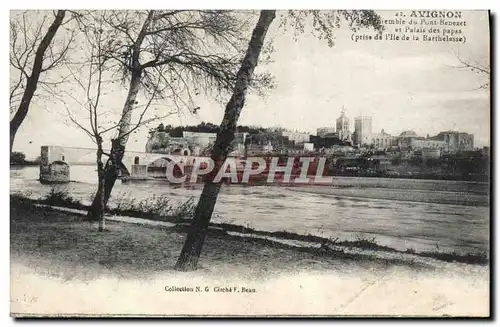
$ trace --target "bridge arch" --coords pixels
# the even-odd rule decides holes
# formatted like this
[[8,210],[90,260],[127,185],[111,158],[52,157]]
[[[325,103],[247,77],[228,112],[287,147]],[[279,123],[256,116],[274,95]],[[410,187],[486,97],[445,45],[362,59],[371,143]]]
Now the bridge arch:
[[191,150],[189,148],[183,147],[178,147],[180,148],[175,148],[171,153],[172,155],[189,156],[191,155]]
[[[164,156],[158,158],[157,158],[147,164],[146,173],[148,177],[159,178],[166,178],[166,175],[168,167],[172,162],[183,162],[174,160],[170,157]],[[183,175],[183,172],[179,165],[175,165],[173,168],[173,176],[179,177]]]
[[173,160],[170,158],[166,156],[162,157],[155,158],[153,161],[151,161],[146,165],[150,166],[156,162],[160,161],[165,162],[168,164],[172,162]]

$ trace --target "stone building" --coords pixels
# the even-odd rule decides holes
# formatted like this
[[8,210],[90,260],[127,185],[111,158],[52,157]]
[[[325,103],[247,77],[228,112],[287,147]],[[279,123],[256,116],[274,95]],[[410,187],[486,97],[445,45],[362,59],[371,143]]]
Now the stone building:
[[318,128],[317,131],[316,135],[320,137],[336,137],[337,135],[336,131],[334,127],[320,127],[322,128]]
[[441,140],[433,138],[428,137],[421,137],[417,135],[414,131],[405,131],[401,133],[397,139],[397,144],[400,149],[405,150],[411,150],[434,149],[438,149],[441,151],[445,150],[447,146],[445,142]]
[[283,130],[280,134],[284,137],[287,137],[288,139],[296,144],[300,144],[307,143],[310,141],[310,134],[308,133],[296,131]]
[[168,132],[154,130],[150,132],[146,146],[146,152],[151,153],[177,154],[184,155],[199,155],[206,148],[212,145],[215,141],[216,133],[197,133],[184,131],[182,137],[171,137]]
[[371,137],[371,145],[373,145],[375,149],[384,150],[382,149],[387,149],[391,147],[393,138],[390,134],[386,133],[385,132],[383,128],[380,133],[372,134]]
[[431,138],[443,142],[446,144],[446,148],[447,152],[454,153],[465,151],[472,151],[474,148],[474,134],[463,133],[456,131],[444,131],[446,132],[441,132],[437,135]]
[[216,138],[217,134],[215,133],[192,132],[188,131],[183,131],[183,137],[191,143],[197,144],[198,145],[203,148],[215,143]]

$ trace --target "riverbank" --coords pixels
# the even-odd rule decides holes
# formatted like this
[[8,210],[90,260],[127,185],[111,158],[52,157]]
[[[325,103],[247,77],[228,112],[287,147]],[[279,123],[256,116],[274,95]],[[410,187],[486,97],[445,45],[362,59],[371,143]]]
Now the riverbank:
[[[13,206],[11,210],[11,255],[13,259],[32,264],[54,276],[80,278],[85,280],[98,277],[102,269],[121,275],[135,276],[167,270],[171,270],[179,253],[185,237],[186,229],[174,224],[165,226],[149,224],[145,220],[141,223],[126,223],[108,219],[106,232],[98,233],[95,224],[83,221],[83,215],[77,212],[73,213],[41,207]],[[256,278],[262,278],[271,269],[299,271],[305,268],[328,265],[334,262],[346,261],[342,266],[356,261],[368,263],[374,267],[385,267],[389,264],[404,265],[404,261],[348,256],[341,257],[340,252],[333,256],[319,248],[315,250],[306,248],[301,251],[297,247],[270,241],[266,242],[261,239],[229,235],[220,229],[210,227],[200,264],[202,270],[223,264],[247,266],[249,274]]]
[[[346,258],[357,256],[361,259],[365,258],[386,259],[404,262],[408,260],[414,263],[416,258],[432,258],[442,261],[484,265],[489,263],[488,253],[463,253],[439,251],[417,251],[411,248],[400,250],[388,246],[378,245],[375,238],[366,238],[358,236],[355,240],[341,240],[309,234],[304,235],[286,231],[273,232],[254,229],[250,227],[227,223],[218,223],[210,222],[209,231],[213,235],[244,241],[248,240],[265,245],[305,252],[335,255]],[[122,221],[154,226],[168,226],[171,230],[182,233],[187,233],[195,207],[191,198],[178,208],[169,207],[167,202],[159,196],[155,201],[151,201],[146,205],[140,203],[136,205],[121,206],[109,210],[107,219],[113,221]],[[23,208],[34,211],[40,210],[58,213],[76,214],[81,217],[85,216],[88,207],[66,196],[53,192],[52,195],[42,200],[34,200],[16,195],[11,195],[11,207],[16,208]],[[167,207],[166,212],[162,207]],[[149,208],[145,212],[145,207]]]
[[[389,314],[404,315],[488,315],[488,266],[436,260],[409,253],[397,253],[380,249],[364,250],[351,245],[351,249],[319,244],[313,247],[288,244],[275,240],[231,234],[221,227],[211,226],[200,260],[198,272],[183,273],[172,270],[185,239],[185,227],[174,223],[150,224],[156,221],[114,216],[108,217],[107,231],[99,233],[95,224],[83,221],[81,212],[72,213],[63,208],[58,210],[24,202],[12,201],[11,206],[11,312],[21,315],[27,313],[60,314],[64,313],[95,314],[209,314],[213,315],[228,314],[236,315],[253,314],[373,315]],[[208,287],[208,294],[173,293],[165,290],[176,287],[193,288],[197,286]],[[256,291],[243,296],[215,292],[226,286],[248,288]],[[187,301],[191,303],[189,307],[178,305]],[[64,299],[53,294],[65,294]]]

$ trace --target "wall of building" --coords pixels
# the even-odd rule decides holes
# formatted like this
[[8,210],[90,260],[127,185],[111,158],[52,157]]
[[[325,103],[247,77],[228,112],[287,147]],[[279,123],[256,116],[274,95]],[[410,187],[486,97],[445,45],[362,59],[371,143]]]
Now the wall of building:
[[314,144],[312,143],[304,143],[304,151],[314,151]]
[[281,135],[284,137],[289,137],[287,138],[291,141],[293,141],[296,143],[302,143],[309,142],[310,135],[309,133],[297,132],[287,131],[283,131]]
[[332,136],[336,136],[336,131],[334,127],[321,127],[323,128],[318,128],[317,131],[316,135],[321,137]]
[[421,150],[422,152],[422,160],[425,161],[429,159],[435,159],[440,158],[441,154],[441,149],[437,148],[432,149],[428,148],[425,148]]
[[442,141],[446,144],[446,151],[453,153],[464,151],[470,151],[474,149],[474,135],[466,133],[462,133],[455,131],[448,131],[446,132],[442,132],[437,135],[432,139]]
[[216,137],[216,133],[207,133],[183,132],[183,137],[172,137],[166,132],[161,132],[155,131],[150,134],[147,142],[145,151],[148,153],[163,153],[168,154],[182,152],[183,154],[186,149],[189,153],[189,155],[198,155],[207,147],[215,142]]
[[350,135],[350,120],[345,114],[345,110],[343,109],[341,113],[341,116],[336,120],[337,136],[342,140],[346,140]]
[[446,143],[443,141],[432,140],[426,139],[418,139],[412,138],[409,140],[411,140],[410,144],[413,149],[443,149],[446,147]]
[[471,134],[464,133],[460,133],[459,136],[459,151],[472,151],[474,148],[474,136]]
[[372,118],[367,116],[360,116],[355,118],[355,125],[354,136],[353,140],[355,144],[362,145],[367,144],[371,144],[372,126]]
[[41,149],[41,162],[49,164],[55,161],[67,161],[64,159],[66,159],[64,155],[64,148],[59,146],[42,146]]
[[195,132],[183,131],[183,137],[191,143],[194,143],[198,145],[202,148],[214,143],[216,139],[217,134],[215,133],[205,133]]
[[375,149],[387,149],[391,147],[392,146],[393,138],[390,134],[384,132],[383,128],[380,133],[372,134],[371,137],[370,144],[374,146]]

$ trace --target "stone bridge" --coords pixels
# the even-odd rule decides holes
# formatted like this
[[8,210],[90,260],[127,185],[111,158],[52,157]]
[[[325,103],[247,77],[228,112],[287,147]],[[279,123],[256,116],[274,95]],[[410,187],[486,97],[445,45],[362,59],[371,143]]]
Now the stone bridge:
[[[69,172],[71,166],[80,165],[96,165],[96,149],[75,147],[51,146],[41,146],[40,182],[69,182]],[[147,167],[158,159],[164,159],[168,162],[172,161],[182,163],[193,163],[194,156],[174,154],[166,154],[126,151],[124,155],[123,161],[122,173],[133,178],[147,178]],[[106,162],[106,156],[103,156],[103,161]],[[62,172],[67,170],[67,176]],[[67,167],[63,169],[56,167]]]

